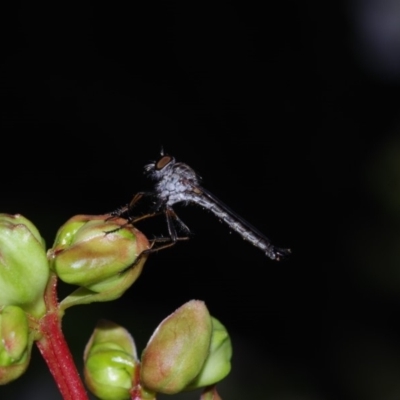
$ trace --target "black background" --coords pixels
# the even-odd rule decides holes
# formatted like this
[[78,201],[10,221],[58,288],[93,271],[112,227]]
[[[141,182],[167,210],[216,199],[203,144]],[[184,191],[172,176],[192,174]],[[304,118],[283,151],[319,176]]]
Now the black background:
[[[399,212],[400,208],[399,74],[395,46],[388,61],[364,35],[361,3],[277,2],[270,3],[222,1],[194,3],[176,1],[94,4],[87,2],[56,4],[24,1],[2,12],[3,34],[1,72],[1,212],[23,214],[37,225],[50,247],[58,227],[74,214],[102,214],[127,203],[136,192],[152,188],[143,173],[143,165],[158,158],[161,147],[199,172],[205,186],[279,245],[292,248],[293,255],[285,262],[273,262],[198,206],[176,207],[176,211],[194,233],[191,240],[151,256],[139,281],[119,301],[73,309],[65,318],[66,335],[79,355],[97,319],[103,317],[127,326],[136,338],[140,350],[160,320],[191,298],[204,300],[212,314],[225,324],[232,336],[234,352],[232,373],[220,387],[223,399],[382,399],[400,396],[400,331],[397,325],[400,296]],[[0,390],[1,398],[31,399],[44,388],[32,365],[26,377]],[[139,225],[150,238],[166,231],[163,219]],[[32,364],[40,366],[40,357],[34,352]]]

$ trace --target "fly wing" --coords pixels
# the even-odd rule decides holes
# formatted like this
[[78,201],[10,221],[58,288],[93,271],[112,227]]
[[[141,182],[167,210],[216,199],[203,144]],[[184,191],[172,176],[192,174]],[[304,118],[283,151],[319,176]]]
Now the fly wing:
[[252,236],[257,238],[260,243],[262,242],[264,246],[259,246],[251,240],[247,239],[258,247],[263,249],[266,255],[272,259],[278,261],[286,257],[291,253],[290,249],[279,248],[273,245],[267,237],[251,224],[233,211],[233,210],[220,200],[214,195],[206,189],[200,186],[192,189],[198,193],[200,192],[208,201],[215,204],[235,221],[240,224],[242,227],[250,232]]
[[244,219],[218,198],[208,190],[201,186],[197,188],[210,200],[215,203],[220,207],[235,220],[239,222],[246,228],[253,233],[258,236],[264,241],[268,243],[271,243],[270,239],[269,239],[261,232],[246,220]]

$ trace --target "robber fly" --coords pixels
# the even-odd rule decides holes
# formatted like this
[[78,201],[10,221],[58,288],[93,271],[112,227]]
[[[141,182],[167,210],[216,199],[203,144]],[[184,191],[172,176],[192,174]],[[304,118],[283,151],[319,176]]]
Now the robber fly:
[[[129,216],[131,223],[154,215],[165,214],[169,235],[169,243],[153,249],[156,251],[174,244],[179,240],[185,239],[178,236],[174,225],[178,223],[180,229],[189,235],[190,231],[174,211],[173,206],[178,203],[195,203],[210,211],[244,239],[260,249],[270,258],[278,261],[290,254],[290,249],[279,248],[273,245],[268,238],[237,214],[200,184],[200,178],[194,170],[186,164],[181,162],[176,162],[175,158],[162,152],[159,161],[149,163],[145,167],[145,174],[155,181],[154,190],[150,192],[141,192],[135,195],[130,204],[112,213],[113,216],[120,216],[131,211],[139,200],[145,196],[152,196],[155,200],[153,212],[134,219]],[[164,237],[162,241],[166,241]]]

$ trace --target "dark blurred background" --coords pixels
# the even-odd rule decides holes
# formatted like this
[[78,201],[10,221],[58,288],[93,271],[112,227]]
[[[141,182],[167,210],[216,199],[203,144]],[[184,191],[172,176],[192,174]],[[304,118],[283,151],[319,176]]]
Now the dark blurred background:
[[[106,317],[131,329],[141,352],[154,327],[167,315],[189,299],[201,299],[231,333],[234,350],[232,374],[219,386],[223,399],[312,400],[350,399],[379,400],[400,398],[400,246],[400,4],[398,0],[355,0],[344,2],[244,2],[220,1],[195,3],[182,1],[91,3],[17,2],[2,11],[2,60],[0,64],[1,160],[2,164],[0,212],[21,213],[36,223],[50,247],[58,227],[74,214],[103,214],[127,203],[136,192],[152,188],[143,173],[143,165],[159,157],[160,148],[193,167],[203,178],[204,185],[279,245],[292,248],[293,255],[281,264],[270,260],[204,210],[196,206],[176,207],[177,212],[194,233],[191,240],[151,256],[139,281],[119,301],[74,308],[64,318],[65,331],[78,360],[97,319]],[[60,398],[36,350],[30,368],[23,378],[0,390],[0,397],[17,399]],[[163,219],[143,222],[138,227],[150,237],[166,233]],[[72,289],[61,287],[61,297]],[[193,393],[181,399],[199,398]]]

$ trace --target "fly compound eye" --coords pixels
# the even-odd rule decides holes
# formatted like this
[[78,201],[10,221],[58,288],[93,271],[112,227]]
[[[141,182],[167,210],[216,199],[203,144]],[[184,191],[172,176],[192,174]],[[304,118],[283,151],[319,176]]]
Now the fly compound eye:
[[161,170],[173,160],[173,157],[169,156],[165,155],[167,156],[163,156],[155,165],[155,169],[159,171],[160,170]]

